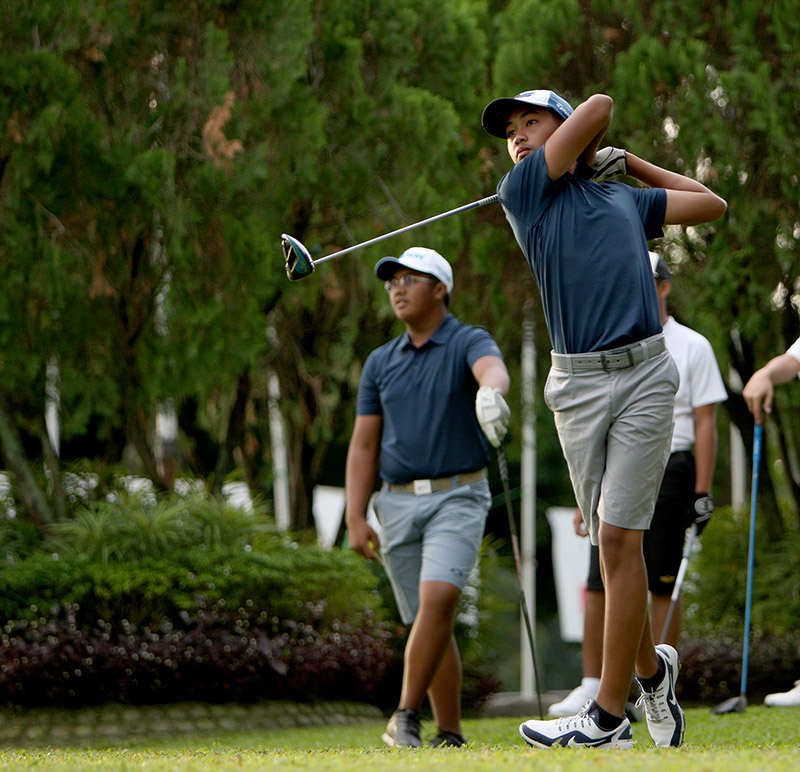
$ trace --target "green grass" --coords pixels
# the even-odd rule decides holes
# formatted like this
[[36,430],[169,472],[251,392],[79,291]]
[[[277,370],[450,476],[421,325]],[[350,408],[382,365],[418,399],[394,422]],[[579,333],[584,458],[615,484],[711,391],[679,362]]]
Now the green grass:
[[399,750],[386,748],[381,742],[382,723],[343,727],[313,728],[159,738],[111,744],[101,743],[89,746],[16,750],[0,750],[0,768],[8,770],[43,770],[59,772],[70,770],[99,770],[165,772],[228,770],[313,770],[317,772],[347,772],[351,770],[408,770],[412,772],[493,772],[497,770],[528,772],[535,766],[551,772],[618,772],[622,764],[634,772],[688,772],[736,772],[740,770],[787,772],[800,769],[800,709],[769,709],[757,705],[740,714],[713,716],[706,707],[687,710],[688,728],[684,747],[674,750],[652,748],[644,723],[634,724],[635,749],[627,751],[611,751],[560,749],[548,751],[528,749],[517,733],[519,718],[472,719],[465,721],[465,733],[471,739],[468,749],[433,750]]

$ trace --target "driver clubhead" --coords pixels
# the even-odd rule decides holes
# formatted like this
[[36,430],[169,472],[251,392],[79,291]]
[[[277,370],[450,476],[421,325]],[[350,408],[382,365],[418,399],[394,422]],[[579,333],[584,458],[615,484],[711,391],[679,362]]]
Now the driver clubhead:
[[281,240],[285,263],[285,269],[288,279],[294,281],[304,278],[314,272],[315,268],[314,262],[306,248],[296,239],[286,234],[281,234]]

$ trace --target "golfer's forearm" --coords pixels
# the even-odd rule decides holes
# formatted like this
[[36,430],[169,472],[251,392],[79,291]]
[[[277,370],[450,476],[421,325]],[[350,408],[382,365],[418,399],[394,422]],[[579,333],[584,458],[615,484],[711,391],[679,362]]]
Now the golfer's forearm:
[[649,187],[656,187],[671,190],[678,190],[705,193],[710,193],[709,189],[701,183],[684,175],[662,168],[643,159],[628,151],[627,156],[627,169],[628,175],[640,181]]
[[[593,161],[597,150],[599,148],[604,137],[611,125],[613,118],[613,101],[599,105],[598,116],[602,121],[602,125],[598,128],[597,132],[588,143],[585,150],[580,157],[589,164]],[[604,95],[595,95],[598,96],[606,96]]]
[[800,362],[789,354],[782,354],[769,361],[761,370],[770,380],[774,384],[781,384],[790,381],[800,373]]
[[507,395],[510,385],[510,377],[503,360],[498,357],[488,355],[477,360],[473,366],[472,370],[479,387],[486,386],[499,390],[503,395]]
[[365,450],[351,447],[347,458],[345,480],[346,500],[345,523],[349,523],[353,520],[365,518],[369,499],[374,487],[376,475],[375,470],[376,459],[375,455]]
[[695,458],[695,492],[711,493],[713,481],[713,475],[717,453],[717,435],[713,424],[709,426],[697,426],[694,452]]

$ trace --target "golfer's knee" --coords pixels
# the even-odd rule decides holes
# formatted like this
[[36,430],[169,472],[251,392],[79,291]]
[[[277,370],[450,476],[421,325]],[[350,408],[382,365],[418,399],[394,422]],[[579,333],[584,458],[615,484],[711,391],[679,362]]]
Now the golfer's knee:
[[642,547],[643,531],[622,528],[602,522],[599,534],[600,557],[604,582],[607,582],[620,572],[627,573],[632,570],[644,570]]
[[420,601],[420,612],[447,617],[454,615],[461,595],[461,590],[456,586],[446,582],[435,581],[421,583],[419,595]]

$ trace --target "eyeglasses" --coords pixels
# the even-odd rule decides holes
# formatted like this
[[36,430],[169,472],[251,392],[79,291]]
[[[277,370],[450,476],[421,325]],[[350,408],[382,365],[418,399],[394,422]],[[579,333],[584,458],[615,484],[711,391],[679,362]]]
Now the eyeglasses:
[[385,282],[384,287],[387,292],[390,292],[394,289],[401,286],[405,289],[409,288],[413,282],[432,284],[436,284],[441,283],[436,279],[417,276],[410,274],[406,274],[400,277],[395,277]]

